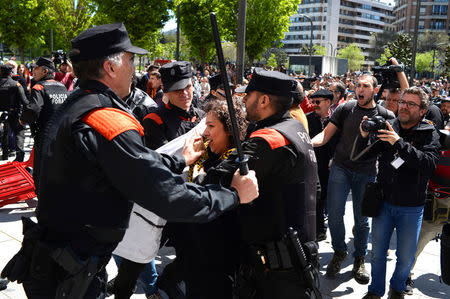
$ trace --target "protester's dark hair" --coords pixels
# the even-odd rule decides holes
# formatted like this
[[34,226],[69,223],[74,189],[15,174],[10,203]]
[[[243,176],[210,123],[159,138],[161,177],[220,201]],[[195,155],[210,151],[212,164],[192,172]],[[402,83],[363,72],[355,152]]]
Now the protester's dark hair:
[[420,108],[423,109],[427,109],[429,105],[429,99],[427,95],[422,88],[418,87],[410,87],[403,90],[402,97],[401,95],[402,101],[405,94],[411,94],[419,96],[421,104],[420,103]]
[[161,77],[161,74],[157,71],[152,71],[149,76],[153,76],[157,78],[158,79],[162,78]]
[[49,78],[53,79],[54,78],[55,70],[46,66],[40,66],[45,70],[47,70],[47,74],[46,77]]
[[125,52],[116,53],[104,57],[87,60],[79,61],[73,61],[73,70],[79,81],[94,80],[103,78],[105,74],[103,70],[103,65],[105,61],[110,60],[117,64]]
[[[234,141],[231,121],[228,109],[227,102],[224,100],[222,100],[215,97],[210,98],[203,108],[206,113],[212,112],[217,118],[224,126],[225,132],[229,134],[230,143],[233,147],[235,146]],[[239,138],[242,142],[245,138],[248,122],[246,119],[246,113],[243,107],[243,103],[233,98],[233,104],[235,111],[236,120],[239,131]]]
[[374,89],[378,86],[378,82],[376,78],[370,73],[365,73],[361,74],[358,78],[358,80],[362,78],[363,77],[371,77],[373,84],[372,84]]
[[394,88],[389,88],[389,93],[401,93],[401,89],[400,88],[392,87]]
[[340,93],[341,97],[345,95],[346,86],[341,82],[333,82],[332,85],[333,83],[336,87],[336,91]]

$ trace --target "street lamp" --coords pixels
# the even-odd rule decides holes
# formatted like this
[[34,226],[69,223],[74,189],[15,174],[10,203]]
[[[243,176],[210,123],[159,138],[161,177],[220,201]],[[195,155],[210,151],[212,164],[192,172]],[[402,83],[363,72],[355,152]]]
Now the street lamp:
[[311,64],[312,58],[312,49],[313,31],[313,24],[312,19],[308,16],[304,14],[299,14],[299,16],[305,18],[309,20],[311,29],[310,37],[309,62],[308,76],[311,77],[311,70],[312,62]]
[[324,41],[330,45],[331,52],[330,50],[331,57],[332,55],[333,57],[333,52],[334,48],[333,50],[333,44],[329,41]]
[[338,56],[337,55],[337,53],[339,49],[337,46],[334,50],[335,54],[334,52],[334,57]]

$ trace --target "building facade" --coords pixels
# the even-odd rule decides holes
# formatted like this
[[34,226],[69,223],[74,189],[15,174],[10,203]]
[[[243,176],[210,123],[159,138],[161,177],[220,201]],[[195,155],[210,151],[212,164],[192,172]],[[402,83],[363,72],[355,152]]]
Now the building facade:
[[373,61],[368,60],[370,44],[370,40],[374,38],[372,33],[380,33],[384,30],[394,30],[393,24],[395,17],[393,12],[394,6],[376,0],[303,0],[299,6],[297,13],[291,17],[289,32],[287,32],[283,41],[285,51],[290,55],[299,54],[303,46],[309,47],[311,31],[310,21],[301,15],[309,16],[313,23],[313,45],[322,45],[326,47],[328,56],[335,56],[338,49],[345,47],[352,43],[357,44],[362,50],[363,54],[366,58],[366,65],[372,65]]
[[[450,4],[448,0],[439,0],[433,1],[425,0],[421,0],[418,32],[423,32],[427,31],[436,32],[440,32],[450,34],[450,16],[449,12],[450,8]],[[402,33],[414,33],[416,9],[416,1],[412,0],[397,0],[394,10],[395,18],[393,24],[397,32]]]

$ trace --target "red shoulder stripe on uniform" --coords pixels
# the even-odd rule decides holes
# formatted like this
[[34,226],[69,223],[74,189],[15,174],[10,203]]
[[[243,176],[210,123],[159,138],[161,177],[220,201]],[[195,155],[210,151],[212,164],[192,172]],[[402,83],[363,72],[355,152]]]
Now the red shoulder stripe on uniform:
[[44,89],[43,85],[39,84],[35,84],[33,87],[33,89],[38,90],[39,91]]
[[85,115],[82,119],[82,121],[91,127],[103,136],[109,141],[125,131],[133,130],[138,131],[141,136],[145,135],[142,125],[133,117],[129,114],[121,110],[113,108],[101,108],[93,110]]
[[151,119],[157,123],[159,125],[163,124],[163,122],[160,116],[155,113],[150,113],[146,115],[143,119],[143,120],[147,119]]
[[250,135],[250,138],[254,138],[259,137],[263,139],[267,142],[268,142],[271,148],[271,149],[275,149],[290,144],[289,140],[284,137],[281,133],[274,129],[261,129],[254,132]]

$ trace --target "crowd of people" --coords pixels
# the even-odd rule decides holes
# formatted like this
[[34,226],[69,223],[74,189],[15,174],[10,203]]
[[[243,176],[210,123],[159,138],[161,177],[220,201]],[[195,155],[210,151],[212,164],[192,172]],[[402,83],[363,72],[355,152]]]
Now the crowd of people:
[[[159,289],[174,298],[320,298],[318,287],[318,244],[330,233],[334,254],[325,271],[329,279],[337,277],[349,252],[345,241],[344,212],[350,190],[354,217],[353,278],[360,284],[369,284],[366,299],[381,298],[385,293],[386,259],[393,230],[397,230],[397,264],[390,282],[389,298],[403,298],[406,293],[412,293],[412,267],[423,248],[442,228],[442,224],[423,220],[427,191],[449,187],[448,152],[440,143],[450,117],[450,89],[447,78],[415,80],[411,87],[404,72],[398,71],[396,84],[379,92],[381,83],[369,72],[307,77],[284,70],[270,70],[258,67],[248,70],[241,86],[237,84],[235,66],[228,63],[226,71],[230,86],[224,86],[219,69],[211,65],[195,67],[188,61],[174,61],[161,65],[148,65],[144,74],[135,73],[134,55],[147,52],[132,45],[122,23],[89,28],[73,40],[69,58],[57,67],[52,59],[41,57],[29,67],[10,61],[0,67],[0,99],[8,101],[8,121],[16,141],[13,146],[18,162],[24,159],[23,139],[26,125],[31,128],[34,144],[33,177],[38,198],[37,223],[24,219],[24,240],[22,248],[3,269],[2,278],[22,282],[28,298],[63,298],[63,293],[72,298],[101,298],[114,294],[116,298],[130,298],[138,280],[143,281],[147,298],[160,298]],[[154,259],[163,245],[175,247],[176,259],[165,267],[163,273],[157,273]],[[363,206],[368,204],[366,185],[380,195],[372,202],[374,215],[366,215]],[[112,255],[118,267],[118,275],[108,282],[105,267]],[[249,174],[239,174],[239,147],[248,159]],[[371,274],[365,267],[370,230],[372,235]],[[225,95],[228,88],[232,91],[235,117],[230,116]],[[11,149],[10,142],[2,139],[2,158],[7,160]],[[185,294],[179,286],[183,280],[185,284]],[[392,65],[398,65],[396,58],[391,58]],[[233,132],[233,121],[239,132]]]

